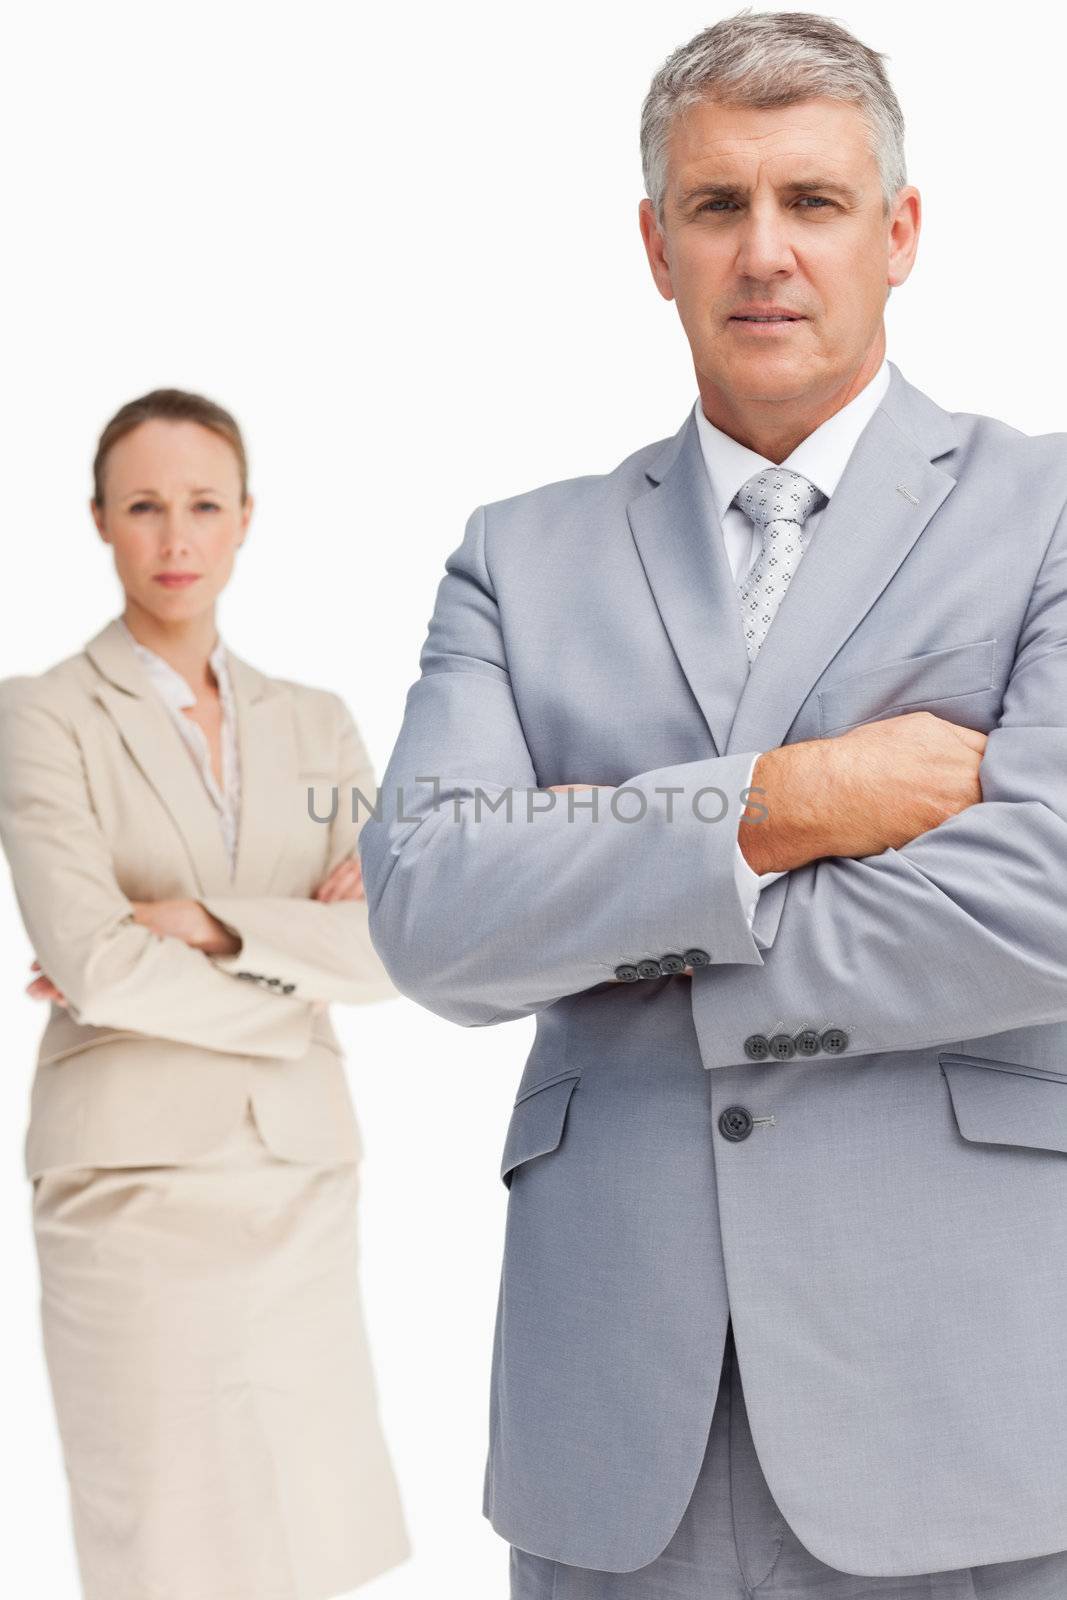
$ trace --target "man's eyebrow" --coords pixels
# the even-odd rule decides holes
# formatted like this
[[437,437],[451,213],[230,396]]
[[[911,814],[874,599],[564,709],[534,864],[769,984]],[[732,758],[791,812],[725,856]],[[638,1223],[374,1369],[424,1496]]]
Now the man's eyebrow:
[[[833,194],[851,203],[857,202],[859,197],[856,191],[849,186],[833,179],[815,178],[792,181],[779,186],[782,193],[808,193]],[[681,204],[687,205],[694,200],[703,198],[726,199],[747,198],[749,191],[745,186],[731,183],[707,182],[682,191]]]

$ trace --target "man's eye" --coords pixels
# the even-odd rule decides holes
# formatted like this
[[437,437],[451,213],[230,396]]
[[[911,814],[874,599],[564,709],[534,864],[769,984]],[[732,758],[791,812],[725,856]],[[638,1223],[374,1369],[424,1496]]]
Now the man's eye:
[[[713,210],[721,206],[734,205],[733,201],[717,200],[710,200],[703,203],[698,207],[698,211]],[[817,209],[834,203],[826,197],[813,195],[800,196],[801,202],[808,201],[814,201]]]
[[207,510],[216,511],[220,509],[218,505],[212,502],[202,501],[196,504],[196,510]]

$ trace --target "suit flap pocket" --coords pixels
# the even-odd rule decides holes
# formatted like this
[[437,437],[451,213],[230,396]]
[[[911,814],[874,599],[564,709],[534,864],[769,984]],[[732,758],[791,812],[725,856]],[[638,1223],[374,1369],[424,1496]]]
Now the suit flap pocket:
[[1016,1145],[1067,1152],[1067,1076],[1040,1068],[949,1051],[938,1058],[948,1084],[954,1112],[961,1136],[972,1141]]
[[561,1140],[571,1096],[579,1080],[580,1073],[573,1073],[538,1086],[518,1099],[513,1108],[506,1138],[500,1172],[503,1182],[510,1188],[512,1172],[520,1164],[556,1149]]
[[996,639],[961,644],[937,651],[901,658],[846,678],[818,692],[820,727],[823,735],[889,711],[900,714],[910,709],[923,709],[940,701],[992,688]]

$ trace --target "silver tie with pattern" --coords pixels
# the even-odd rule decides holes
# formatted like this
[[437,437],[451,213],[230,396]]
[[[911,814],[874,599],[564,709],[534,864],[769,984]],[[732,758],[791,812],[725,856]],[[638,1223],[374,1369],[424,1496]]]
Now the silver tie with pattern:
[[762,549],[749,572],[738,585],[746,644],[750,663],[755,659],[803,552],[803,526],[809,514],[827,504],[827,496],[800,473],[780,467],[768,467],[746,480],[733,500],[761,530]]

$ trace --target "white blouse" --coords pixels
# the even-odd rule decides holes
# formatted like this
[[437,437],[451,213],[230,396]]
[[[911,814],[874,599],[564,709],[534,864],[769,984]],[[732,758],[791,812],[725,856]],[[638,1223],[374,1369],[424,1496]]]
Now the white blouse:
[[234,694],[225,647],[220,636],[209,658],[219,686],[222,715],[222,761],[223,783],[221,792],[212,768],[207,738],[202,728],[184,714],[183,708],[196,705],[196,696],[183,676],[159,655],[138,641],[120,616],[119,621],[137,657],[146,669],[153,686],[171,715],[218,812],[232,879],[235,868],[240,798],[240,775]]

